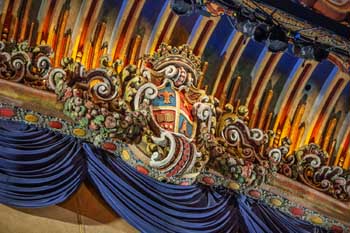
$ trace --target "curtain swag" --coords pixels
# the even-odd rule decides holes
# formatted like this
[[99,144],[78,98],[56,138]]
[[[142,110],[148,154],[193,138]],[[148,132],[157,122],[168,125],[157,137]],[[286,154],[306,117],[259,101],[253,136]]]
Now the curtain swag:
[[17,207],[43,207],[61,203],[74,193],[82,182],[87,179],[91,182],[111,208],[141,232],[250,232],[254,233],[271,232],[325,232],[323,230],[299,219],[295,219],[259,202],[223,189],[215,189],[199,184],[188,186],[182,186],[163,183],[139,173],[121,159],[91,145],[70,136],[65,136],[47,129],[43,129],[17,122],[0,120],[0,203]]

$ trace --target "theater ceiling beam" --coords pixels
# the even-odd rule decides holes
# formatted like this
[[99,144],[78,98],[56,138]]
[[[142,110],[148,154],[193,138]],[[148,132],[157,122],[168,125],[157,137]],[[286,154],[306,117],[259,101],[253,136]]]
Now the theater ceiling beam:
[[[83,47],[82,49],[83,53],[82,60],[83,64],[87,64],[87,67],[90,68],[91,66],[90,62],[88,61],[93,54],[89,52],[95,48],[90,47],[92,46],[93,37],[95,32],[96,31],[99,24],[98,19],[98,17],[100,13],[103,1],[97,1],[92,4],[94,4],[93,9],[94,9],[90,19],[88,19],[90,20],[85,22],[84,27],[84,38],[81,38],[81,44]],[[101,46],[99,45],[94,45],[99,48]]]
[[62,17],[59,18],[57,22],[56,29],[56,34],[55,39],[53,43],[53,49],[55,50],[54,59],[54,64],[55,66],[59,66],[62,59],[62,58],[67,56],[67,51],[68,53],[67,47],[68,49],[71,43],[71,30],[69,33],[65,33],[67,32],[67,24],[69,19],[69,15],[72,15],[71,8],[70,10],[71,6],[70,5],[66,5],[62,7],[61,11]]
[[220,67],[218,72],[211,92],[213,96],[217,96],[220,92],[219,87],[220,83],[224,83],[225,81],[226,80],[222,80],[224,71],[226,67],[226,65],[228,61],[231,57],[235,57],[235,51],[238,51],[238,48],[241,47],[241,44],[243,40],[243,34],[237,31],[233,30],[230,35],[228,39],[227,39],[224,47],[220,54],[222,58],[222,60],[220,64]]
[[84,29],[84,23],[89,13],[89,8],[90,10],[92,4],[92,0],[84,0],[79,9],[78,14],[76,17],[74,26],[72,31],[72,35],[71,39],[72,43],[72,47],[71,51],[70,56],[76,59],[77,56],[79,51],[79,42]]
[[63,6],[66,1],[67,0],[57,0],[51,18],[49,24],[47,28],[48,28],[46,44],[52,46],[53,46],[54,37],[56,36],[56,29],[58,25],[59,17]]
[[48,40],[48,34],[50,33],[49,29],[52,22],[52,20],[54,13],[55,12],[59,11],[58,7],[57,7],[59,3],[57,3],[54,1],[42,1],[41,4],[39,11],[38,18],[38,27],[36,39],[36,44],[47,44]]
[[[282,133],[280,139],[290,134],[286,131],[286,121],[293,119],[293,116],[301,98],[303,93],[303,89],[306,84],[309,80],[312,74],[318,63],[313,61],[306,61],[299,59],[292,70],[280,94],[276,105],[274,109],[275,114],[277,114],[273,129],[274,132],[280,131]],[[296,143],[295,141],[291,143]]]
[[145,0],[124,0],[117,18],[115,22],[110,40],[112,44],[109,48],[108,53],[113,60],[120,59],[124,62],[126,59],[128,47],[132,38],[134,31],[135,26],[139,18],[142,9],[145,3]]
[[[134,34],[134,30],[130,30],[132,27],[132,29],[136,28],[137,21],[139,20],[142,10],[143,7],[146,1],[147,0],[139,0],[134,3],[134,11],[132,11],[130,16],[129,14],[130,22],[128,25],[124,25],[125,28],[126,26],[125,33],[123,38],[123,42],[121,42],[121,46],[118,57],[123,61],[125,62],[126,57],[129,50],[129,45],[132,43],[129,43],[133,40]],[[117,51],[114,55],[114,58],[117,58],[118,50]],[[118,39],[121,40],[121,38]]]
[[122,29],[125,24],[127,20],[127,18],[132,8],[132,6],[134,2],[134,0],[131,0],[129,5],[127,0],[123,0],[123,2],[120,9],[118,13],[118,15],[114,23],[110,39],[110,43],[108,47],[108,54],[112,57],[114,57],[114,52],[116,49],[121,32],[122,34]]
[[206,47],[206,46],[220,19],[219,17],[211,17],[199,16],[194,26],[189,38],[187,42],[193,50],[196,55],[198,56],[202,56],[203,52]]
[[29,25],[28,23],[29,13],[31,9],[32,1],[33,0],[22,1],[23,6],[22,4],[23,10],[22,8],[23,14],[20,20],[21,22],[19,26],[20,30],[19,29],[16,36],[16,40],[19,41],[23,41],[25,37],[26,32],[30,27],[27,26]]
[[3,15],[1,16],[3,25],[2,23],[1,39],[8,40],[13,40],[17,25],[18,18],[17,20],[16,13],[17,13],[20,6],[20,0],[14,0],[12,1],[6,2],[3,4],[4,8]]
[[50,6],[50,3],[47,1],[42,0],[40,5],[38,13],[36,17],[37,22],[34,23],[37,23],[38,27],[35,33],[34,31],[31,39],[29,43],[35,45],[40,44],[41,40],[41,33],[43,25],[42,21],[43,23]]
[[226,61],[225,67],[223,71],[223,88],[218,90],[221,93],[219,97],[220,97],[220,107],[224,107],[224,106],[228,101],[229,103],[229,95],[228,90],[229,92],[230,85],[234,77],[233,76],[234,73],[241,56],[245,49],[248,44],[249,39],[243,38],[241,36],[241,39],[237,45],[234,51],[231,55],[227,62]]
[[150,53],[156,50],[156,49],[160,44],[162,42],[168,42],[173,33],[176,24],[179,19],[179,16],[173,13],[170,7],[170,2],[169,0],[164,3],[164,4],[161,11],[158,16],[155,24],[152,29],[151,35],[148,41],[145,53]]
[[318,116],[319,118],[317,122],[316,121],[316,126],[313,130],[313,135],[311,136],[315,136],[315,142],[319,144],[321,143],[321,140],[323,133],[324,128],[325,130],[326,124],[332,112],[333,111],[338,100],[346,86],[348,82],[341,78],[342,79],[338,80],[336,84],[325,103],[322,110],[320,115]]
[[[299,76],[295,81],[294,79],[294,85],[292,90],[290,94],[291,101],[286,103],[287,105],[282,105],[287,108],[287,114],[289,113],[293,116],[303,95],[304,89],[314,71],[317,66],[318,63],[314,61],[310,60],[309,61],[305,61],[305,64]],[[289,102],[292,106],[288,106]]]
[[4,1],[0,1],[0,7],[1,11],[0,20],[0,31],[2,35],[2,32],[3,28],[6,15],[6,14],[10,0],[2,0]]
[[336,157],[333,164],[330,165],[345,167],[344,168],[348,169],[350,165],[350,152],[349,148],[350,138],[350,126],[349,128],[350,120],[350,112],[348,113],[347,113],[346,117],[343,122],[339,134],[338,132],[337,141],[337,145],[335,151],[337,151]]
[[284,53],[272,53],[268,51],[265,53],[263,53],[263,58],[257,63],[258,67],[256,72],[254,73],[252,85],[247,98],[246,105],[248,102],[248,107],[250,114],[251,118],[249,124],[250,127],[255,127],[257,122],[257,116],[259,112],[259,108],[262,97],[265,91],[267,85],[272,75],[272,74],[281,58]]
[[336,69],[329,75],[329,76],[324,84],[321,89],[309,113],[304,115],[306,116],[306,120],[305,118],[306,126],[305,134],[302,141],[304,144],[312,142],[319,143],[325,124],[337,101],[339,97],[343,91],[345,87],[348,82],[348,79],[344,80],[347,76],[342,72]]

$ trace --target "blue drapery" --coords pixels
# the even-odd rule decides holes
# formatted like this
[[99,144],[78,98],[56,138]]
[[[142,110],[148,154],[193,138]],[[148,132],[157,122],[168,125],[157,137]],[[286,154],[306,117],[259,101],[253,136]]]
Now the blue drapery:
[[0,120],[0,203],[20,207],[41,207],[57,204],[67,199],[79,186],[86,177],[95,187],[109,206],[136,228],[143,232],[288,232],[319,232],[323,230],[308,223],[291,217],[263,204],[243,196],[236,195],[228,191],[216,190],[199,184],[188,186],[181,186],[162,183],[139,173],[119,158],[72,137],[59,134],[46,129],[40,129],[22,123]]
[[40,207],[53,205],[62,202],[74,192],[82,181],[86,172],[84,159],[81,155],[80,145],[77,140],[68,136],[64,136],[46,129],[38,129],[28,125],[1,120],[0,125],[0,183],[1,187],[0,192],[0,202],[19,207]]

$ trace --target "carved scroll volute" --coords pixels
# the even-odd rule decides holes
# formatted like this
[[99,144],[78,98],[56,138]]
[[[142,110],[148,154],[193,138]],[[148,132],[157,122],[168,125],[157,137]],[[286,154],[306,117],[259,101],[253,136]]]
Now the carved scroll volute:
[[260,147],[267,143],[267,136],[262,130],[258,129],[250,129],[244,121],[244,117],[240,115],[233,113],[231,107],[226,105],[226,112],[222,116],[220,120],[220,128],[218,133],[221,133],[220,137],[221,136],[229,146],[238,149],[242,158],[246,160],[254,161],[259,159]]
[[345,201],[350,201],[350,171],[344,171],[341,167],[335,166],[333,167],[327,166],[328,154],[324,151],[316,144],[311,144],[306,146],[305,146],[296,151],[294,155],[296,160],[296,164],[294,165],[297,169],[297,177],[293,177],[296,179],[299,179],[306,184],[320,191],[327,193],[331,195],[335,198]]
[[196,118],[198,122],[199,126],[197,134],[204,133],[202,132],[212,133],[215,131],[216,125],[216,116],[215,103],[212,98],[207,97],[209,96],[204,96],[201,100],[201,101],[194,104],[193,113]]
[[46,89],[46,80],[49,72],[51,68],[50,56],[52,55],[52,50],[50,47],[46,46],[29,47],[28,42],[23,42],[18,44],[13,42],[6,42],[0,41],[0,77],[11,81],[18,82],[22,82],[27,85],[41,89]]
[[51,47],[47,46],[37,46],[32,52],[31,50],[32,57],[32,61],[27,64],[27,71],[26,78],[30,80],[27,81],[30,82],[40,81],[44,84],[51,68],[52,68],[51,64],[50,57],[53,53]]
[[[16,82],[20,82],[24,77],[25,76],[26,64],[29,60],[29,56],[26,53],[22,52],[16,52],[18,53],[12,55],[6,52],[1,52],[0,55],[0,73],[2,78]],[[1,43],[0,41],[0,48],[5,46],[2,41]]]
[[115,75],[117,74],[110,74],[109,76],[105,70],[93,70],[86,75],[86,79],[88,80],[88,86],[89,94],[92,98],[95,103],[100,103],[112,101],[114,99],[119,95],[120,89],[119,78]]

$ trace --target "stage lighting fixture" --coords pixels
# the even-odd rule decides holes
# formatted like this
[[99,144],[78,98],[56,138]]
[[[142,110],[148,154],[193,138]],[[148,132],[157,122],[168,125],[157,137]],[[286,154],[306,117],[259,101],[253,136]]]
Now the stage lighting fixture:
[[329,51],[326,50],[320,47],[315,47],[314,50],[314,58],[315,60],[320,62],[325,59],[327,59],[328,55],[329,55]]
[[273,27],[267,41],[267,44],[269,51],[274,52],[282,52],[288,49],[288,39],[285,32],[280,28],[281,27],[276,26],[274,27]]
[[236,30],[237,30],[241,32],[246,36],[248,37],[252,37],[254,34],[255,29],[257,25],[257,23],[255,22],[253,22],[248,19],[247,19],[243,21],[237,21],[236,26],[235,24]]
[[299,45],[294,45],[293,48],[293,53],[297,56],[306,59],[311,59],[320,62],[328,57],[329,53],[326,49],[323,48],[319,45],[307,45],[303,46]]
[[194,7],[195,9],[194,2],[191,0],[172,0],[170,5],[173,12],[180,16],[188,15],[194,12]]
[[253,36],[253,39],[258,42],[262,42],[267,40],[269,34],[268,27],[266,24],[258,24],[255,28]]

